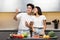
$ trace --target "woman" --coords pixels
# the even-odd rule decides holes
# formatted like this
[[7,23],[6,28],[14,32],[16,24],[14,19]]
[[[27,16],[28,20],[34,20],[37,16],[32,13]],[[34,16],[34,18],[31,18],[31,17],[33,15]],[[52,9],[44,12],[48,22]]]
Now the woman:
[[34,24],[33,25],[33,29],[34,33],[36,33],[40,35],[40,34],[44,35],[46,33],[44,32],[46,29],[46,17],[43,15],[42,14],[40,7],[36,6],[33,11],[34,16],[33,14],[33,20]]

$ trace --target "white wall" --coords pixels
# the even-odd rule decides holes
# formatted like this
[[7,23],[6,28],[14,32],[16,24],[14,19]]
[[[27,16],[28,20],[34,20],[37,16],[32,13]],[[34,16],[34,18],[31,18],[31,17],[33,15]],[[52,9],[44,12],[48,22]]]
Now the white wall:
[[28,3],[32,3],[37,6],[40,6],[43,12],[44,11],[48,11],[46,12],[51,11],[60,11],[60,0],[0,0],[0,12],[15,12],[16,7],[17,8],[21,9],[21,11],[26,11],[26,4]]
[[23,7],[18,7],[22,10],[20,11],[26,11],[26,7],[27,9],[26,5],[29,3],[33,3],[33,0],[22,0],[21,2],[21,6]]
[[33,0],[33,1],[36,6],[40,6],[43,12],[44,11],[60,11],[60,0],[38,0],[40,1],[36,0]]
[[20,7],[21,8],[20,4],[21,6],[21,1],[19,0],[0,0],[0,12],[13,12],[17,9],[16,8]]

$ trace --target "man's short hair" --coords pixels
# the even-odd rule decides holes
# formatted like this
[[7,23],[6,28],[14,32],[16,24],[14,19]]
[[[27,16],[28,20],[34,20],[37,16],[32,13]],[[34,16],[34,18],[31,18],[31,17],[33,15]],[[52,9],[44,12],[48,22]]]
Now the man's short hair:
[[34,9],[34,5],[30,3],[26,5],[28,6],[26,7],[31,6],[32,8],[33,9]]

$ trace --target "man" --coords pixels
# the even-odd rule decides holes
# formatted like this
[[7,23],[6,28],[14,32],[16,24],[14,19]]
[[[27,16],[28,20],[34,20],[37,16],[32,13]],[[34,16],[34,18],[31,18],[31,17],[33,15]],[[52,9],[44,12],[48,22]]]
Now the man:
[[[18,34],[23,34],[21,33],[28,32],[29,34],[29,28],[27,24],[29,24],[30,22],[31,20],[32,22],[32,16],[31,18],[32,14],[32,11],[34,7],[34,5],[32,4],[27,4],[27,13],[19,13],[18,15],[18,10],[16,10],[16,14],[14,18],[16,21],[19,20],[19,25],[18,30]],[[29,23],[27,23],[27,22],[28,22]]]

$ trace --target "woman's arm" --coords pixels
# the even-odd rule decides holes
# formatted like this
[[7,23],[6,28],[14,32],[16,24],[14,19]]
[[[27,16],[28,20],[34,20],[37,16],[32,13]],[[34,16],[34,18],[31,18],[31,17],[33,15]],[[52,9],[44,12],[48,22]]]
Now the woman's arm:
[[43,20],[44,26],[44,32],[46,29],[46,20]]

